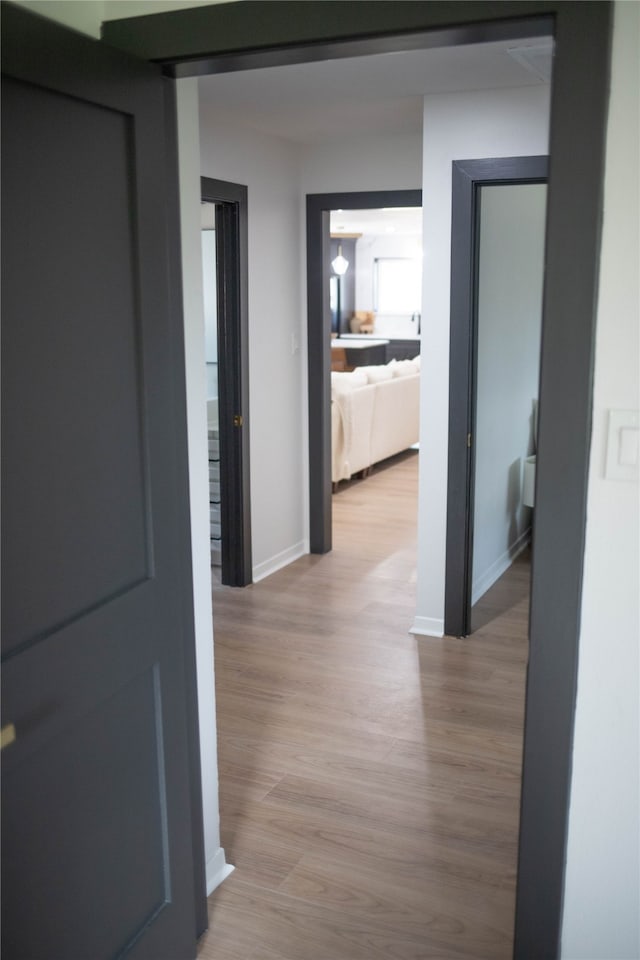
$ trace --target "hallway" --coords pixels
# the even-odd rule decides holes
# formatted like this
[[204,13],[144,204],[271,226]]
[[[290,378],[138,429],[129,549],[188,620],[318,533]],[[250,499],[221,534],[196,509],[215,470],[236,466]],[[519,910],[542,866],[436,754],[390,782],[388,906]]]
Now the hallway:
[[214,616],[222,843],[236,872],[209,898],[210,929],[199,944],[199,960],[445,960],[459,958],[506,960],[511,956],[520,782],[520,767],[527,641],[528,562],[516,562],[475,608],[478,631],[469,640],[418,638],[408,634],[415,610],[417,454],[409,452],[377,467],[371,477],[342,486],[334,498],[334,550],[326,556],[306,556],[264,581],[243,590],[214,586]]

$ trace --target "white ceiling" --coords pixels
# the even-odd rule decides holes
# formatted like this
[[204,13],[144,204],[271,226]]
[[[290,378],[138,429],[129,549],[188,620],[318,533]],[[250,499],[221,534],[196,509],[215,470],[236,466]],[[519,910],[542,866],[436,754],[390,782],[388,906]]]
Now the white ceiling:
[[551,68],[552,39],[531,38],[531,40],[509,41],[394,53],[222,74],[199,78],[202,112],[231,117],[259,131],[303,143],[312,143],[327,139],[377,134],[419,133],[422,125],[422,97],[427,94],[539,85],[548,82]]

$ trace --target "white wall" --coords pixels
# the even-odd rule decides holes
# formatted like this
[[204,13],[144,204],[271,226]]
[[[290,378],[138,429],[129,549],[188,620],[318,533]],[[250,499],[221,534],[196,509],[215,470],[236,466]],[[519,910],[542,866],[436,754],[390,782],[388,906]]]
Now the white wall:
[[[217,340],[217,280],[216,257],[216,238],[215,229],[202,229],[201,233],[202,241],[202,261],[203,295],[205,333],[205,351],[207,386],[206,390],[207,400],[216,399],[218,395],[218,384],[217,365],[218,361]],[[202,210],[209,208],[213,211],[216,208],[212,205],[203,205]]]
[[473,552],[472,603],[476,602],[504,572],[529,540],[531,509],[522,505],[522,477],[525,458],[534,452],[535,432],[535,406],[538,396],[546,208],[546,184],[514,184],[481,187],[479,257],[477,372],[477,403],[475,437],[475,506]]
[[340,140],[304,146],[301,150],[302,172],[302,194],[407,189],[420,189],[421,177],[422,138],[419,134],[411,135],[406,134],[392,137],[371,136]]
[[427,635],[442,636],[444,626],[444,592],[445,572],[448,427],[451,207],[451,164],[455,160],[506,156],[545,155],[548,149],[548,87],[450,94],[426,97],[424,102],[423,165],[424,257],[420,433],[421,463],[419,495],[417,609],[413,632]]
[[203,229],[201,233],[202,239],[202,259],[205,333],[205,358],[207,363],[215,364],[218,360],[217,343],[217,279],[216,256],[216,229]]
[[608,409],[636,410],[640,407],[639,276],[639,119],[640,7],[635,3],[616,3],[614,11],[613,68],[606,159],[603,239],[597,324],[594,406],[580,646],[562,946],[563,960],[635,960],[640,956],[639,767],[639,570],[639,483],[604,478]]
[[299,166],[299,151],[295,144],[222,121],[210,107],[201,110],[201,171],[204,176],[245,184],[248,188],[249,274],[249,343],[250,391],[249,412],[253,567],[255,581],[308,551],[308,534],[304,521],[306,437],[304,432],[305,404],[302,385],[303,355],[301,345],[306,321],[300,307],[301,268]]
[[187,416],[194,610],[204,826],[207,893],[211,892],[229,872],[220,843],[212,614],[206,385],[202,266],[197,80],[189,78],[177,82],[179,180],[180,192]]

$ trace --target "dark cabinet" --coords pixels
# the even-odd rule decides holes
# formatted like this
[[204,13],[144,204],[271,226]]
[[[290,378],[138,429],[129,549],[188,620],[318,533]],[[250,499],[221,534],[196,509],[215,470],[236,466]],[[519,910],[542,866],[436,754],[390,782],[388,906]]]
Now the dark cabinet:
[[380,342],[356,348],[345,347],[346,362],[349,368],[354,368],[360,366],[377,365],[387,363],[386,351],[389,346],[383,342]]
[[412,359],[420,354],[420,340],[403,340],[395,339],[389,341],[386,347],[386,362],[393,360],[399,360]]

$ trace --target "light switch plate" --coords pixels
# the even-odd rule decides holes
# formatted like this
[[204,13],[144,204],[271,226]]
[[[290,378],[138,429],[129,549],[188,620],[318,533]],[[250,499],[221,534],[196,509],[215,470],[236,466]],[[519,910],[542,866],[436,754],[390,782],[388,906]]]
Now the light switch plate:
[[619,463],[623,466],[638,466],[639,452],[639,438],[640,432],[638,428],[626,427],[621,427],[620,432],[619,455]]
[[639,478],[640,454],[640,416],[639,411],[610,410],[609,415],[605,477],[608,479],[633,481]]

